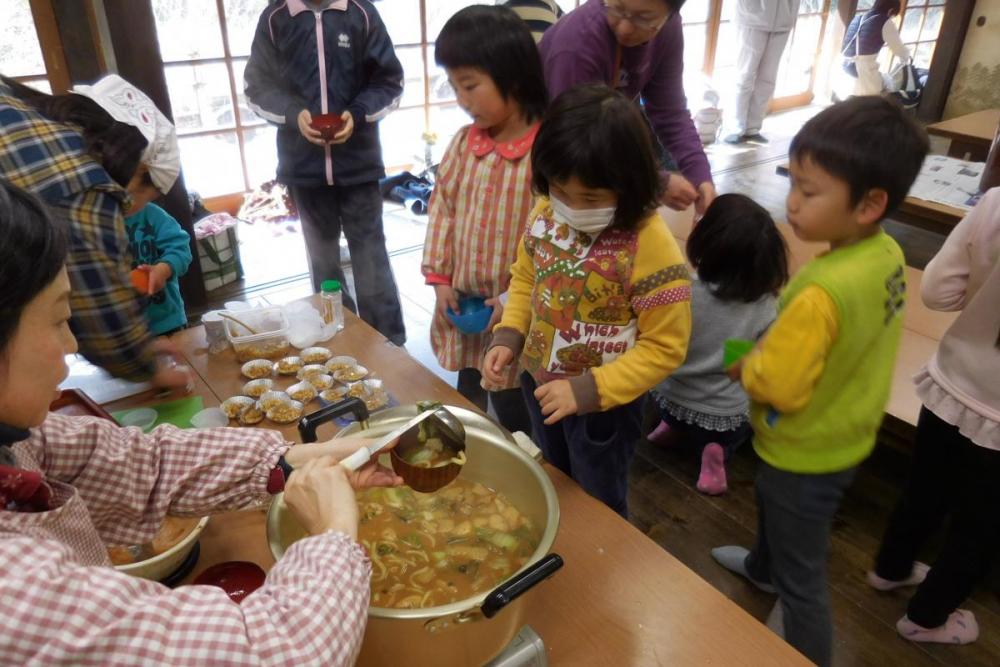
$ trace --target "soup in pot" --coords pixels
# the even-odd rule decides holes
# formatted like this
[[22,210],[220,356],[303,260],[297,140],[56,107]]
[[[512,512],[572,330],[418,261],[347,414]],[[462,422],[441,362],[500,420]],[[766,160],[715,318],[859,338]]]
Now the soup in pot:
[[371,606],[387,608],[419,608],[443,605],[492,590],[524,565],[537,547],[539,540],[538,530],[504,495],[481,484],[460,479],[431,494],[418,493],[406,487],[368,489],[358,494],[360,514],[359,540],[369,552],[372,559]]

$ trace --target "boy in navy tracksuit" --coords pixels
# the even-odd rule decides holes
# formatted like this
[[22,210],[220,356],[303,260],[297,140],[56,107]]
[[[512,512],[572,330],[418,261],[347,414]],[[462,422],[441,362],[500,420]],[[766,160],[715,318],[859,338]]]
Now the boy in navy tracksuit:
[[[301,218],[315,291],[323,280],[336,279],[347,285],[340,263],[339,237],[342,229],[348,240],[357,296],[357,308],[346,290],[343,302],[398,346],[406,341],[398,293],[385,247],[378,179],[384,176],[377,122],[397,105],[402,94],[403,72],[381,17],[368,0],[283,0],[271,4],[260,17],[245,72],[246,96],[254,112],[278,126],[278,181],[288,186]],[[340,114],[345,124],[329,141],[310,127],[312,116],[322,113]]]

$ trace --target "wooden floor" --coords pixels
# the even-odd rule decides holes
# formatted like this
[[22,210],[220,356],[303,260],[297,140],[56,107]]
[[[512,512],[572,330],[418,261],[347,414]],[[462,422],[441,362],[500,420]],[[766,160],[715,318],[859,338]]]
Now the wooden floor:
[[[911,428],[892,423],[884,432],[874,456],[863,465],[837,516],[831,544],[830,576],[835,630],[835,665],[1000,665],[1000,602],[997,584],[984,585],[967,605],[977,614],[982,632],[978,643],[964,647],[916,645],[899,638],[893,627],[905,610],[907,593],[878,593],[865,586],[864,575],[877,549],[884,525],[905,479]],[[709,555],[710,548],[725,544],[751,545],[757,525],[752,483],[756,459],[750,446],[737,453],[729,469],[730,492],[718,498],[703,496],[695,488],[699,462],[695,453],[662,449],[644,441],[638,447],[630,481],[630,506],[634,525],[753,615],[763,620],[775,601],[716,565]],[[710,145],[708,152],[719,191],[748,193],[782,222],[788,181],[774,172],[777,165],[786,160],[790,138],[817,109],[809,108],[773,116],[765,122],[764,133],[772,140],[765,146]],[[240,235],[246,280],[212,293],[212,308],[234,298],[252,299],[259,294],[291,300],[311,293],[300,232],[294,224],[284,228],[241,226]],[[440,369],[431,352],[427,335],[434,304],[433,291],[423,283],[419,270],[426,219],[410,215],[397,206],[386,205],[385,219],[387,243],[402,302],[409,337],[407,348],[412,355],[451,384],[456,375]],[[922,268],[940,247],[945,235],[886,221],[885,228],[901,243],[909,265]],[[671,582],[651,582],[669,595]],[[932,559],[935,544],[930,544],[925,557]]]

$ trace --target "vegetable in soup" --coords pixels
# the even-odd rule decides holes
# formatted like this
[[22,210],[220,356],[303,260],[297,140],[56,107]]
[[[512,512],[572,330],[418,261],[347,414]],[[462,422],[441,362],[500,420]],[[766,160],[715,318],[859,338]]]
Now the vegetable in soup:
[[369,552],[372,560],[371,606],[387,608],[423,608],[447,604],[492,590],[524,565],[538,546],[539,534],[535,527],[505,496],[481,484],[459,479],[442,489],[430,494],[422,494],[405,487],[367,490],[358,494],[360,514],[359,540]]
[[417,467],[434,468],[454,463],[463,466],[467,460],[464,450],[456,452],[447,447],[441,439],[436,437],[430,437],[423,442],[423,447],[413,448],[402,456],[410,465]]

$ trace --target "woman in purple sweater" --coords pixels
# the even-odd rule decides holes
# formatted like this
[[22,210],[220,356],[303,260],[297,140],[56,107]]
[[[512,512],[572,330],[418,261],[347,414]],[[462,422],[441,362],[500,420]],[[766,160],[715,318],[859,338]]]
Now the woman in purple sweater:
[[656,136],[676,161],[678,172],[671,173],[665,190],[664,203],[674,208],[685,208],[693,202],[702,213],[716,195],[708,161],[687,107],[683,86],[683,45],[682,22],[679,10],[685,0],[589,0],[586,4],[567,14],[545,32],[540,48],[550,98],[554,98],[569,87],[585,83],[603,83],[613,87],[642,105]]

